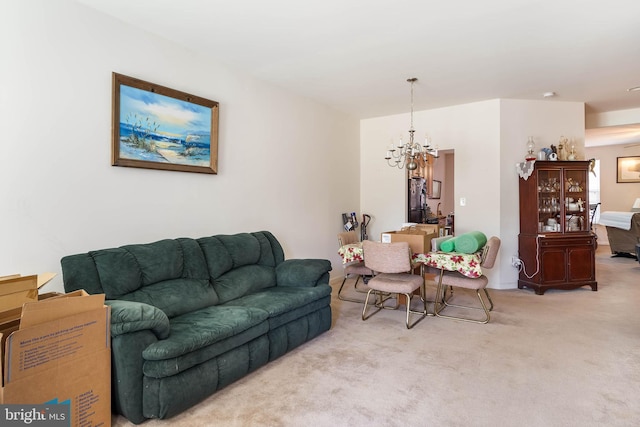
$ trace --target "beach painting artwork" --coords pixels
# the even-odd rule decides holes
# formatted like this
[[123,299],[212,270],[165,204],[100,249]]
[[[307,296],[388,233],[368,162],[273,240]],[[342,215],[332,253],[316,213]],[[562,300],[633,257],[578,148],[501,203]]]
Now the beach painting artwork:
[[112,165],[178,171],[217,174],[218,125],[218,103],[213,101],[134,78],[113,73],[112,149]]
[[640,182],[640,156],[630,156],[626,157],[617,157],[617,183],[636,183]]

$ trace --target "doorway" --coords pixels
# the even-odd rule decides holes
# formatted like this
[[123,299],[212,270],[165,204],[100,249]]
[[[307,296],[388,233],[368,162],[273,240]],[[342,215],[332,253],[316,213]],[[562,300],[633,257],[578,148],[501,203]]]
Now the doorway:
[[427,178],[422,180],[409,178],[407,182],[407,208],[406,217],[408,222],[424,223],[428,217],[436,217],[438,221],[444,226],[448,216],[452,221],[455,214],[454,191],[455,184],[454,173],[455,155],[454,150],[440,150],[438,158],[434,160],[432,171],[432,188],[426,188],[428,182]]

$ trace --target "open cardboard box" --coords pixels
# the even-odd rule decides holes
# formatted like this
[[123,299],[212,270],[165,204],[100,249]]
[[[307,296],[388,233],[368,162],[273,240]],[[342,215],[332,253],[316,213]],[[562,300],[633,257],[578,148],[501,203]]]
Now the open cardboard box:
[[6,339],[10,333],[19,329],[23,303],[33,302],[60,294],[55,293],[39,294],[39,289],[56,276],[56,273],[44,273],[37,275],[22,276],[18,274],[0,277],[0,332],[4,333],[0,341],[0,352],[1,354]]
[[[70,404],[71,426],[89,425],[96,426],[111,426],[110,363],[110,307],[104,305],[104,294],[90,295],[83,291],[77,291],[72,293],[53,297],[42,301],[25,303],[21,311],[18,330],[10,333],[0,351],[2,358],[2,387],[0,391],[0,404],[47,404],[66,403]],[[0,335],[6,334],[6,330],[0,329]]]
[[437,238],[438,236],[439,238],[439,232],[440,228],[439,224],[417,224],[415,225],[416,229],[417,229],[426,233],[429,234],[435,233]]
[[431,251],[431,239],[438,237],[437,232],[429,233],[419,229],[412,228],[396,231],[389,231],[381,233],[381,242],[389,243],[390,242],[408,242],[411,249],[412,253],[425,253]]
[[18,274],[14,275],[0,277],[0,313],[9,310],[16,309],[20,309],[24,303],[38,301],[38,295],[39,289],[55,277],[56,273],[44,273],[39,275],[22,276]]

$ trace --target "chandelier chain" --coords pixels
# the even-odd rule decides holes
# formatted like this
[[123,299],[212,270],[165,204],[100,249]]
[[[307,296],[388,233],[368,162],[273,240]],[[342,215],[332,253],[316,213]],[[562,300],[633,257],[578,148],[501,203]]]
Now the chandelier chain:
[[414,108],[414,84],[416,80],[417,82],[417,78],[411,78],[406,81],[410,82],[411,86],[411,94],[410,123],[410,131],[414,130],[413,116]]

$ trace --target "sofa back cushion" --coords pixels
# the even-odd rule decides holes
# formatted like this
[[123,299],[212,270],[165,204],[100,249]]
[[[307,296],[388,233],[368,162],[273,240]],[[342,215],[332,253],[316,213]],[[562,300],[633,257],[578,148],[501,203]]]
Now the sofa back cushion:
[[225,302],[276,284],[275,267],[284,261],[284,253],[280,244],[270,232],[259,232],[205,237],[198,239],[182,238],[94,251],[88,253],[68,256],[61,260],[65,290],[68,292],[82,288],[91,293],[105,293],[107,299],[119,299],[142,302],[156,306],[172,317],[207,306]]
[[209,306],[218,304],[219,299],[216,293],[212,291],[208,280],[184,278],[176,278],[178,279],[164,280],[152,285],[142,287],[137,290],[122,296],[118,299],[124,300],[140,302],[148,304],[159,308],[170,318],[187,313]]
[[165,281],[182,277],[183,269],[183,255],[179,241],[167,239],[153,243],[130,245],[105,250],[91,251],[89,255],[93,257],[98,274],[107,299],[120,299],[125,295],[135,291],[142,287]]
[[215,290],[220,299],[220,303],[224,303],[258,291],[262,289],[272,287],[276,285],[276,277],[275,268],[268,266],[253,264],[233,269],[215,279],[212,283]]
[[209,270],[210,280],[220,299],[221,304],[259,290],[276,285],[275,267],[283,261],[284,255],[280,245],[270,232],[264,232],[244,233],[232,235],[222,235],[200,238],[198,242],[206,259]]
[[147,244],[129,245],[115,248],[92,251],[86,254],[71,255],[62,259],[64,287],[67,292],[83,288],[90,293],[104,293],[107,299],[118,299],[142,302],[158,307],[171,317],[218,303],[218,297],[209,282],[209,276],[205,259],[198,243],[194,239],[183,238],[173,240],[169,239]]
[[182,277],[184,258],[182,250],[178,241],[169,239],[147,244],[139,244],[123,246],[121,249],[129,253],[135,258],[137,266],[141,274],[142,286],[145,286],[163,281]]
[[127,294],[136,290],[142,286],[142,271],[133,255],[129,252],[121,248],[112,248],[88,252],[92,259],[93,258],[100,282],[107,299],[118,299]]

